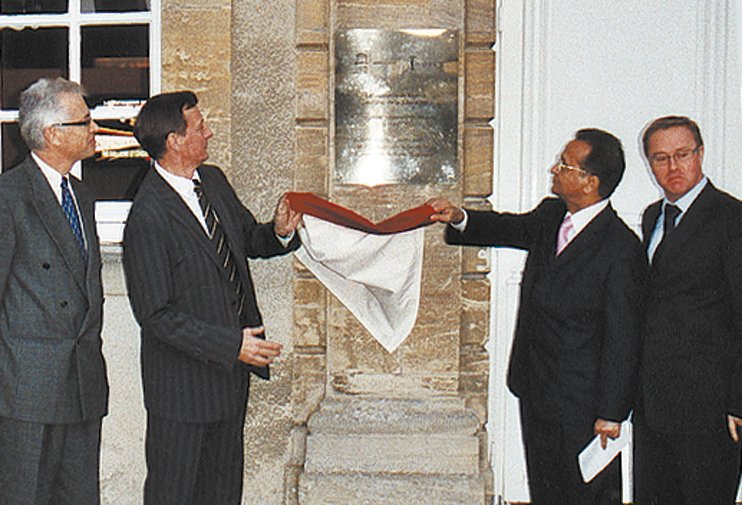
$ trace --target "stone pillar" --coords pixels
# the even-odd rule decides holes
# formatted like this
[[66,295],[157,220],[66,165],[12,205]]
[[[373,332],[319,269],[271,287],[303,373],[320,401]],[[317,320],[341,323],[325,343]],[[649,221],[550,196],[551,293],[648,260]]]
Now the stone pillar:
[[[314,277],[297,262],[294,301],[293,455],[287,468],[288,502],[303,504],[366,503],[381,504],[437,503],[483,504],[492,490],[486,444],[488,357],[485,348],[489,330],[488,252],[445,246],[441,226],[426,229],[421,300],[417,322],[410,336],[393,354],[388,353]],[[494,114],[494,2],[482,0],[384,0],[296,0],[296,140],[295,191],[310,191],[352,209],[376,222],[439,195],[483,209],[492,188],[493,137],[489,122]],[[452,185],[390,185],[371,188],[335,184],[332,179],[331,138],[332,124],[333,32],[353,28],[395,29],[408,28],[442,28],[459,30],[459,181]]]

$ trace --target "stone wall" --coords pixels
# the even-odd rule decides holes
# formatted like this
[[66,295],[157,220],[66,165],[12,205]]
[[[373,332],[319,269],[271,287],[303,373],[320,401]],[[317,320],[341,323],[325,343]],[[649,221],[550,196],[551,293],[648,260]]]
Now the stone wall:
[[[162,0],[162,90],[191,89],[199,95],[201,109],[215,134],[210,143],[211,162],[223,167],[239,195],[260,221],[269,220],[279,196],[287,190],[310,191],[353,209],[375,222],[438,195],[483,208],[492,186],[492,133],[488,123],[494,114],[493,72],[494,2],[482,0],[277,0],[273,2],[213,0]],[[421,307],[412,335],[392,354],[387,353],[325,288],[292,257],[250,262],[269,338],[283,343],[285,352],[272,369],[271,382],[253,381],[245,429],[245,503],[277,504],[330,504],[485,503],[491,481],[486,446],[488,359],[484,346],[489,334],[488,255],[476,249],[451,248],[443,244],[441,227],[426,229]],[[446,28],[460,31],[459,86],[459,183],[442,186],[343,187],[331,182],[332,34],[335,29],[356,28]],[[144,419],[137,368],[138,330],[127,307],[119,261],[115,252],[107,259],[107,356],[123,355],[126,359],[110,358],[113,410],[104,427],[104,502],[137,503],[142,499]]]

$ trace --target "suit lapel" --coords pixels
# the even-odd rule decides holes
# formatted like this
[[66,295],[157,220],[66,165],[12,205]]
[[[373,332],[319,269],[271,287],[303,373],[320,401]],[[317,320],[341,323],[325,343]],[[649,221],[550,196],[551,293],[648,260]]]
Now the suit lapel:
[[662,200],[661,200],[649,206],[645,212],[642,221],[642,242],[645,252],[648,251],[654,229],[655,229],[657,221],[661,213],[662,207]]
[[[554,256],[554,266],[560,266],[567,262],[580,258],[585,252],[593,249],[600,245],[599,236],[613,217],[615,217],[615,212],[610,204],[596,216],[581,230],[558,256]],[[554,246],[556,239],[554,238]]]
[[[78,245],[62,208],[49,185],[48,181],[35,162],[31,161],[22,168],[27,170],[29,185],[29,189],[35,209],[53,241],[56,245],[82,291],[87,293],[86,284],[86,266],[84,262]],[[86,223],[86,234],[87,232],[88,223]]]
[[673,231],[662,241],[655,252],[652,264],[663,261],[673,257],[682,249],[684,245],[695,233],[702,226],[706,219],[706,213],[712,203],[717,190],[709,182],[689,208]]
[[193,239],[196,246],[204,250],[208,258],[221,268],[221,263],[214,246],[199,221],[177,192],[159,175],[155,169],[150,169],[150,176],[153,180],[152,182],[155,187],[155,192],[161,200],[163,211],[169,214],[175,221],[179,222],[182,227]]

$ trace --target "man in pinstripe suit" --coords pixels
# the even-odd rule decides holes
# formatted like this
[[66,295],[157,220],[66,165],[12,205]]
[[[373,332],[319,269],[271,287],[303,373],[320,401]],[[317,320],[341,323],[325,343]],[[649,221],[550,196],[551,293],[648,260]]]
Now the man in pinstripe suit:
[[156,162],[143,181],[133,204],[124,234],[124,265],[131,305],[141,328],[141,359],[145,406],[148,412],[146,446],[147,474],[144,493],[146,504],[168,505],[209,504],[240,504],[241,498],[243,463],[242,433],[251,372],[268,379],[268,365],[280,354],[281,344],[266,340],[246,258],[265,258],[285,254],[299,248],[299,240],[294,232],[302,216],[292,210],[285,196],[280,200],[273,221],[261,225],[243,205],[219,168],[202,164],[208,157],[207,148],[212,132],[205,123],[194,93],[186,91],[153,96],[142,108],[135,125],[135,137]]

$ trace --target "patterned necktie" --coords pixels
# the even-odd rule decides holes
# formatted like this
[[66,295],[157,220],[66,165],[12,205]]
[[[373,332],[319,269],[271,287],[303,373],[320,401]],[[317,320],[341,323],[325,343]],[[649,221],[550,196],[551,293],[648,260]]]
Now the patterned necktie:
[[663,233],[662,242],[675,227],[676,218],[682,212],[676,205],[670,204],[666,204],[664,211],[664,226]]
[[240,278],[236,263],[222,227],[214,210],[198,179],[193,179],[194,190],[204,215],[208,231],[208,235],[214,245],[221,260],[221,264],[225,271],[238,299],[237,314],[241,316],[244,309],[245,297],[245,291],[244,286]]
[[62,207],[67,217],[67,219],[81,251],[83,259],[87,262],[87,255],[85,243],[81,226],[80,218],[69,188],[69,184],[67,178],[63,176],[61,185],[62,195]]
[[558,233],[557,242],[557,256],[562,252],[569,242],[569,235],[573,228],[571,218],[568,214],[564,219],[561,225]]

